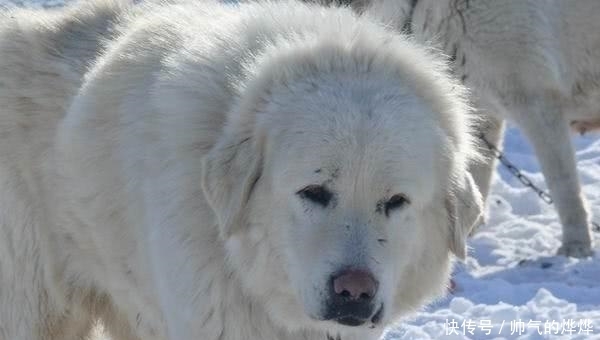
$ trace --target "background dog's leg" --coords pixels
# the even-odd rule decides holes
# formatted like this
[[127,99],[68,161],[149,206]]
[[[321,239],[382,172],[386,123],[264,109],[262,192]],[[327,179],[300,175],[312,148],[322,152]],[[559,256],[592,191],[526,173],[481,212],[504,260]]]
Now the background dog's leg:
[[515,119],[533,145],[546,181],[552,196],[562,224],[562,246],[558,252],[566,256],[583,257],[591,255],[591,238],[588,217],[577,172],[573,147],[571,143],[569,123],[562,113],[560,102],[549,100],[534,99],[527,105],[516,107],[512,110]]
[[[492,176],[496,167],[497,161],[494,153],[479,137],[475,137],[478,144],[478,148],[485,159],[481,162],[473,163],[470,167],[471,174],[481,193],[484,204],[487,200],[487,197],[489,193],[492,180]],[[478,125],[476,130],[478,134],[481,133],[487,141],[488,141],[501,150],[505,124],[504,120],[498,119],[494,117],[481,114],[482,121]],[[485,223],[485,213],[479,222],[477,221],[471,233],[475,233],[478,226]]]

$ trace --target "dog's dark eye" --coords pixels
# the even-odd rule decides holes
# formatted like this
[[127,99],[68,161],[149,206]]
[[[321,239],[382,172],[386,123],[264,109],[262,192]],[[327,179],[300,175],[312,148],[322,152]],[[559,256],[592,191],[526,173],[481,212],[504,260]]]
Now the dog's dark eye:
[[309,185],[296,193],[302,198],[325,207],[329,204],[333,196],[333,194],[323,186],[319,185]]
[[384,207],[384,212],[386,216],[389,216],[390,212],[394,210],[394,209],[398,209],[404,206],[405,205],[410,203],[409,199],[403,194],[397,194],[392,196],[389,200],[385,202]]

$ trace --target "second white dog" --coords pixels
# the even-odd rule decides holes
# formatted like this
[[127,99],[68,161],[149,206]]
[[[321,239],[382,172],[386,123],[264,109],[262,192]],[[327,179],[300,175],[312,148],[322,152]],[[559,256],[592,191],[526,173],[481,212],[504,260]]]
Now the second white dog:
[[[589,217],[576,169],[574,151],[570,141],[570,124],[578,133],[598,128],[600,119],[600,33],[600,2],[596,0],[563,1],[513,0],[380,0],[367,1],[357,0],[351,2],[371,17],[402,30],[412,31],[419,41],[435,44],[453,59],[453,72],[473,91],[475,104],[484,120],[478,130],[493,144],[501,145],[505,119],[511,119],[521,128],[534,147],[561,221],[563,230],[561,253],[568,256],[583,257],[592,254]],[[489,163],[476,165],[473,169],[473,174],[484,197],[488,194],[494,163],[491,157]],[[491,155],[484,142],[480,147]]]

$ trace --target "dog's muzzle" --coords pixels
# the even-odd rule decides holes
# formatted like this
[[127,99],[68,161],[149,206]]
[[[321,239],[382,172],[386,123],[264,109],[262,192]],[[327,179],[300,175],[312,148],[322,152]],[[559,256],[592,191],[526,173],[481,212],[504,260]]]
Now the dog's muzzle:
[[332,276],[329,281],[329,298],[326,305],[325,316],[325,320],[331,320],[343,325],[350,326],[359,326],[369,322],[375,324],[380,321],[383,313],[383,305],[376,305],[374,301],[378,290],[378,283],[370,272],[365,270],[346,270]]

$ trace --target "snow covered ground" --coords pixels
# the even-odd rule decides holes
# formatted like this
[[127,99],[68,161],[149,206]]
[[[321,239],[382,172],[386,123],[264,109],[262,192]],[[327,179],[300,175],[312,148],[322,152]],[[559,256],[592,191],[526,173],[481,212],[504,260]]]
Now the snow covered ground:
[[[560,244],[560,227],[554,208],[539,200],[536,194],[524,187],[503,168],[499,167],[488,203],[488,222],[469,242],[471,249],[469,258],[464,264],[457,266],[454,277],[456,288],[454,292],[425,309],[406,322],[393,328],[385,340],[410,339],[420,340],[433,339],[600,339],[600,232],[595,232],[596,254],[593,258],[581,260],[561,257],[553,255]],[[575,137],[574,142],[577,150],[578,166],[584,189],[593,216],[600,224],[600,135],[590,135],[583,137]],[[545,187],[539,167],[531,148],[515,128],[509,128],[506,133],[505,146],[507,157],[526,171],[536,184]],[[13,5],[32,4],[32,0],[0,0],[0,5]],[[61,0],[37,1],[46,6],[60,5]]]

